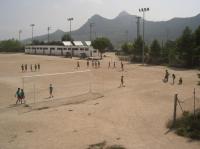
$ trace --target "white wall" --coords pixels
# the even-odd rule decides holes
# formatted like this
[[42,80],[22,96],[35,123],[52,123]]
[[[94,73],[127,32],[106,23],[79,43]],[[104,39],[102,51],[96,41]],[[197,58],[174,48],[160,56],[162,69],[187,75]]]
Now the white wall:
[[92,47],[84,46],[59,46],[43,45],[38,45],[34,46],[26,46],[25,49],[25,53],[28,54],[32,54],[45,55],[62,56],[62,53],[64,57],[68,51],[68,53],[72,53],[71,49],[72,50],[73,48],[73,55],[75,56],[79,56],[82,54],[80,53],[85,53],[88,57],[92,56],[94,57],[99,56],[99,54],[98,50],[93,49]]

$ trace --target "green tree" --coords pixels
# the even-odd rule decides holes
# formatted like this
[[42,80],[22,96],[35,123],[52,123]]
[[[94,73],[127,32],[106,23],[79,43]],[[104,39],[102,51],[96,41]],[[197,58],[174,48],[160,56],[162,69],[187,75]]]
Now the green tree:
[[163,50],[162,57],[164,60],[164,62],[166,62],[170,65],[174,65],[175,62],[176,64],[176,60],[177,50],[176,52],[177,46],[176,41],[174,41],[168,40],[165,44]]
[[185,66],[190,67],[194,66],[193,65],[193,61],[195,52],[195,47],[194,49],[195,44],[194,37],[191,30],[190,31],[189,27],[186,27],[183,32],[181,36],[177,41],[177,45],[178,55],[180,59],[181,60],[183,61]]
[[110,40],[108,38],[102,37],[101,38],[97,38],[93,41],[92,42],[92,46],[96,49],[98,49],[101,55],[101,59],[102,58],[102,54],[105,52],[106,48],[108,48],[111,44]]
[[134,41],[133,48],[133,54],[136,56],[142,56],[142,55],[143,41],[141,36],[138,37],[140,38],[138,38]]
[[125,55],[126,53],[126,55],[130,54],[133,47],[132,48],[132,44],[128,43],[124,43],[121,47],[122,50]]
[[196,30],[194,34],[195,38],[195,46],[198,46],[196,47],[200,46],[200,25]]
[[161,56],[161,47],[158,41],[156,40],[154,40],[151,45],[150,48],[150,56],[153,58],[157,58]]
[[193,53],[194,57],[194,65],[196,66],[200,66],[200,26],[195,30],[194,34],[195,42],[194,55]]
[[21,44],[22,43],[17,40],[12,39],[8,40],[0,41],[0,52],[24,52],[24,46]]
[[73,41],[73,38],[68,34],[64,34],[61,39],[63,41]]

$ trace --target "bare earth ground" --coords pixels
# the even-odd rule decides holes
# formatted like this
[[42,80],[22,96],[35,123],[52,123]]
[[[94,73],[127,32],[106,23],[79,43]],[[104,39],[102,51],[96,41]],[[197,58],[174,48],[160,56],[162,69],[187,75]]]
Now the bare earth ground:
[[[166,67],[160,66],[142,66],[138,64],[131,64],[125,63],[125,69],[124,76],[126,87],[119,88],[121,72],[120,69],[120,63],[113,54],[109,54],[102,62],[100,69],[91,69],[94,77],[100,79],[103,88],[99,99],[96,94],[94,96],[90,93],[77,96],[66,99],[67,102],[63,103],[65,99],[60,99],[63,102],[49,101],[33,105],[32,109],[23,105],[13,106],[16,100],[14,96],[17,87],[22,87],[21,78],[24,75],[30,75],[48,73],[54,73],[70,71],[75,71],[76,59],[67,59],[58,57],[42,56],[35,56],[20,54],[0,54],[0,66],[1,70],[0,75],[0,149],[86,149],[89,145],[105,141],[110,145],[114,144],[118,144],[130,149],[200,149],[200,142],[196,141],[192,141],[178,136],[166,128],[167,121],[172,118],[173,112],[173,98],[175,93],[178,93],[181,100],[192,97],[193,88],[195,87],[198,95],[200,90],[197,84],[197,70],[175,70],[169,69],[170,73],[175,73],[177,77],[183,76],[183,85],[171,85],[171,82],[166,84],[161,81],[163,77]],[[22,63],[32,64],[37,63],[41,64],[41,72],[29,72],[25,74],[20,72],[20,67]],[[108,60],[117,61],[117,69],[108,69]],[[87,69],[84,61],[80,61],[81,66],[81,70]],[[73,86],[73,90],[81,91]],[[64,93],[66,91],[60,90]],[[81,80],[75,80],[78,82]]]

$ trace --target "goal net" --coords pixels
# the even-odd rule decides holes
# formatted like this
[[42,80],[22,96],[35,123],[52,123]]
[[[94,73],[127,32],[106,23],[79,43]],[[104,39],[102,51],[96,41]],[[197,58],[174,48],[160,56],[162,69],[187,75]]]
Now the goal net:
[[[39,102],[48,101],[51,99],[64,99],[64,98],[76,96],[81,95],[92,92],[92,78],[93,78],[91,70],[86,70],[82,71],[66,72],[60,73],[46,74],[42,74],[30,76],[24,76],[22,79],[22,84],[24,89],[26,101],[26,103],[34,103]],[[53,98],[50,98],[50,84],[52,85],[53,89]]]

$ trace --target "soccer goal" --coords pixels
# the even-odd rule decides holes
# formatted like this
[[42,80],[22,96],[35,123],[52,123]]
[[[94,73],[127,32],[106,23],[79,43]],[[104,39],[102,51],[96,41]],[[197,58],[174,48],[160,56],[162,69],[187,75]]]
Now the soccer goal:
[[[65,72],[59,73],[48,73],[29,76],[26,76],[22,77],[22,84],[25,94],[27,103],[33,103],[47,101],[53,99],[64,99],[64,98],[76,96],[81,95],[92,92],[92,78],[93,78],[91,70],[84,70],[82,71]],[[53,98],[50,98],[50,85],[52,85],[53,89],[52,96],[53,94]]]

